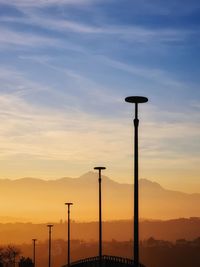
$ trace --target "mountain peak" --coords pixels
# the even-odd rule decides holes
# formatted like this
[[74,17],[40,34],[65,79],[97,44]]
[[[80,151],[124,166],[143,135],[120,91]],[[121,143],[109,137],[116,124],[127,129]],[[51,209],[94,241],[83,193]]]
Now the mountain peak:
[[97,173],[93,171],[89,171],[85,173],[80,176],[79,178],[87,178],[93,176],[97,175],[95,174]]
[[141,178],[140,180],[140,184],[143,186],[146,186],[159,189],[163,189],[163,188],[159,183],[149,180],[145,178]]
[[[83,180],[81,181],[90,182],[95,182],[93,183],[97,182],[98,176],[98,172],[96,171],[97,172],[93,171],[90,171],[80,176],[79,179]],[[117,181],[110,179],[109,177],[102,174],[102,182],[107,184],[120,185]]]

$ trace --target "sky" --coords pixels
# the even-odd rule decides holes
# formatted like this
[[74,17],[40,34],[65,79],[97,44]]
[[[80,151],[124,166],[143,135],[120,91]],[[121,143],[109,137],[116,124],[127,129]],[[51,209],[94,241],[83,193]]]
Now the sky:
[[140,156],[140,178],[145,178],[158,182],[167,188],[189,192],[200,192],[200,92],[199,88],[200,80],[200,1],[172,0],[165,1],[157,0],[40,0],[0,0],[0,170],[0,178],[16,179],[22,177],[34,177],[48,179],[54,179],[62,177],[77,177],[101,164],[107,167],[105,174],[120,183],[133,183],[133,123],[134,111],[133,106],[124,102],[125,97],[131,95],[143,95],[149,98],[149,102],[139,106],[140,128],[139,132]]

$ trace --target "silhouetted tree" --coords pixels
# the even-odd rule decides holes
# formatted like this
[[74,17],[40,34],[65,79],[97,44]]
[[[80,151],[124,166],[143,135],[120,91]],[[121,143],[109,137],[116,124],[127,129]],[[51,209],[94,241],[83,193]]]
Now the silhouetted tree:
[[19,262],[19,267],[33,267],[34,265],[32,261],[33,260],[28,257],[26,259],[25,257],[21,257],[20,261]]
[[4,261],[3,260],[4,254],[4,248],[2,247],[0,247],[0,262]]
[[6,266],[9,267],[15,267],[16,258],[20,255],[21,251],[17,247],[10,245],[4,250],[3,255],[3,260]]
[[4,249],[2,248],[0,248],[0,267],[3,267],[4,257]]

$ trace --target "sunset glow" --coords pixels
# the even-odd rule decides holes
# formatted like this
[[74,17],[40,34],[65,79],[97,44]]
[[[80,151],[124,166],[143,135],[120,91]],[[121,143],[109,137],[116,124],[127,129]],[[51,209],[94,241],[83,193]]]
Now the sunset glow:
[[0,178],[16,179],[23,177],[31,177],[47,179],[55,179],[63,177],[77,177],[91,170],[97,163],[107,166],[106,175],[116,181],[123,183],[132,183],[132,156],[133,138],[132,125],[133,111],[131,107],[125,104],[124,99],[127,95],[146,95],[150,102],[140,109],[140,178],[146,178],[158,182],[167,188],[189,192],[200,192],[199,135],[200,131],[199,122],[200,95],[199,84],[199,25],[198,12],[199,4],[196,0],[189,3],[180,1],[163,3],[163,1],[135,1],[131,3],[127,1],[77,1],[61,1],[57,0],[47,1],[8,1],[0,0],[1,9],[0,66]]

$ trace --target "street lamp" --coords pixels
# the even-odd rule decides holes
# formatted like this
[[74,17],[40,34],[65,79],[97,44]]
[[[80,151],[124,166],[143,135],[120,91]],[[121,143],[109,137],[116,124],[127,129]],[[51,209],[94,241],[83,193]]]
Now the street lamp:
[[51,230],[52,232],[51,228],[53,227],[53,224],[48,224],[47,226],[49,229],[49,253],[48,257],[49,255],[48,263],[48,267],[51,267]]
[[36,253],[36,243],[37,239],[32,239],[33,243],[33,267],[36,267],[35,257]]
[[135,104],[135,117],[133,123],[134,121],[134,239],[134,257],[135,267],[139,267],[139,219],[138,204],[139,200],[138,193],[138,129],[139,125],[138,112],[138,104],[148,102],[148,98],[140,96],[130,96],[125,98],[126,102]]
[[98,170],[99,174],[99,180],[98,178],[99,184],[99,263],[100,267],[102,266],[102,210],[101,205],[102,207],[101,194],[101,171],[107,169],[104,167],[94,167],[94,170]]
[[70,206],[74,204],[72,203],[67,202],[67,203],[64,204],[68,206],[68,254],[67,263],[68,267],[70,267]]

